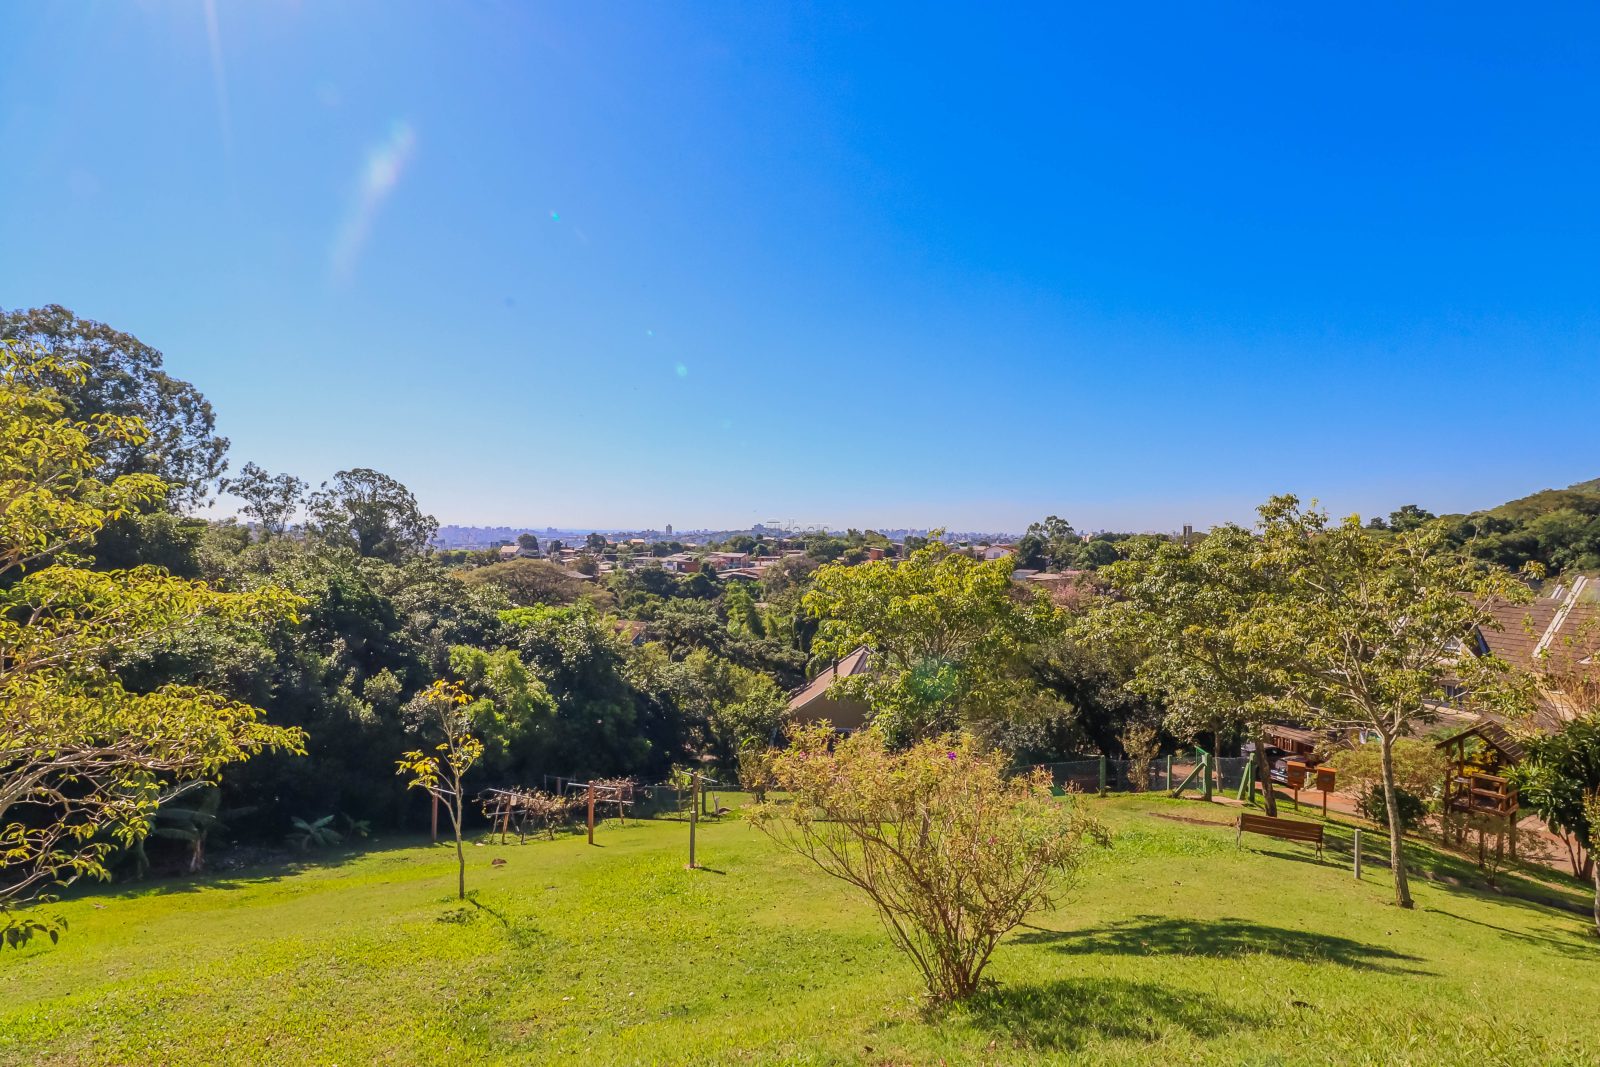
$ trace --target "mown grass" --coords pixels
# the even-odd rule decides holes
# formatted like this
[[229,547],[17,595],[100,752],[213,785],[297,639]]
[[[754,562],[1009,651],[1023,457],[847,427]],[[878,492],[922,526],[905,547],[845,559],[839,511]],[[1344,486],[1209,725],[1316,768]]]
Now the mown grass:
[[578,1057],[588,1063],[1036,1064],[1594,1063],[1600,1046],[1600,943],[1587,933],[1576,889],[1518,886],[1574,910],[1477,890],[1468,864],[1418,848],[1417,860],[1441,881],[1418,884],[1416,912],[1392,908],[1386,870],[1353,879],[1340,830],[1323,865],[1301,847],[1255,838],[1237,852],[1225,808],[1152,796],[1091,800],[1117,834],[1066,903],[1002,945],[990,972],[998,985],[965,1006],[928,1012],[914,971],[889,949],[868,906],[736,820],[701,826],[702,871],[685,871],[686,827],[670,821],[604,827],[593,849],[581,837],[471,849],[468,906],[453,900],[453,857],[446,848],[388,842],[317,865],[113,889],[62,903],[72,927],[64,941],[0,957],[0,1063],[191,1064],[527,1063]]

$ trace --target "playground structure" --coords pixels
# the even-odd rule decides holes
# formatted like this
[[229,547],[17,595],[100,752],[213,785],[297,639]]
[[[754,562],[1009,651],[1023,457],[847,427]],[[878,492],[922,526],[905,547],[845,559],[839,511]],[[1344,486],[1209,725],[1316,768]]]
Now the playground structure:
[[1473,725],[1440,741],[1437,747],[1449,754],[1452,764],[1443,782],[1441,828],[1446,840],[1464,846],[1468,832],[1477,830],[1480,867],[1486,861],[1486,836],[1494,835],[1496,851],[1507,850],[1514,860],[1517,854],[1518,793],[1506,773],[1527,755],[1524,746],[1497,721],[1485,717]]

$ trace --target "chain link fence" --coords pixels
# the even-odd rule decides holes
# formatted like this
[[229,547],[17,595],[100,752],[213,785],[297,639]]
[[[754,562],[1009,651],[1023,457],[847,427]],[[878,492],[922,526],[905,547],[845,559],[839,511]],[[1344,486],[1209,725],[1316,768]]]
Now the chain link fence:
[[[1022,765],[1017,770],[1027,770],[1040,766],[1050,772],[1054,786],[1064,791],[1091,793],[1103,790],[1113,792],[1171,791],[1181,785],[1199,766],[1199,761],[1190,756],[1155,757],[1141,773],[1137,761],[1123,759],[1095,758]],[[1212,759],[1213,791],[1236,793],[1241,787],[1249,762],[1249,757],[1218,757]],[[1189,787],[1199,792],[1204,788],[1198,775]]]

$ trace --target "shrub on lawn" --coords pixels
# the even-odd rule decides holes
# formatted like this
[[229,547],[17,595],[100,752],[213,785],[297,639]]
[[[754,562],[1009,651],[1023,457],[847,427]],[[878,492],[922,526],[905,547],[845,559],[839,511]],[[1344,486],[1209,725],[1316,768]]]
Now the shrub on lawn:
[[[1429,812],[1425,802],[1403,788],[1397,787],[1395,793],[1397,811],[1403,830],[1408,833],[1416,829]],[[1387,825],[1387,809],[1385,796],[1381,785],[1372,784],[1358,798],[1358,808],[1363,817],[1382,826]]]
[[[1425,805],[1439,794],[1444,780],[1451,769],[1450,759],[1428,739],[1400,738],[1393,742],[1392,755],[1397,791],[1408,794],[1411,802]],[[1329,761],[1337,770],[1341,788],[1364,802],[1373,786],[1381,788],[1382,778],[1380,745],[1367,743],[1339,752]],[[1387,823],[1386,810],[1380,801],[1376,816],[1367,815],[1380,825]]]
[[757,805],[750,820],[776,842],[814,861],[827,873],[860,889],[871,899],[894,944],[914,961],[934,1000],[955,1000],[973,993],[999,940],[1032,913],[1049,907],[1079,867],[1088,844],[1105,839],[1105,833],[1075,798],[1053,799],[1048,772],[1009,777],[1007,758],[964,735],[928,740],[902,752],[890,751],[878,733],[868,730],[838,741],[826,723],[797,729],[792,746],[773,757],[777,785],[792,796],[791,805]]

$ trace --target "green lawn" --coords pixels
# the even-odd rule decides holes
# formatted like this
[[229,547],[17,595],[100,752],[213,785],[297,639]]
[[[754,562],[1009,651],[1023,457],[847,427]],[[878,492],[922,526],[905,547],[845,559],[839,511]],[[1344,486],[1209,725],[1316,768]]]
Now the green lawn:
[[[387,841],[321,865],[113,889],[60,904],[72,927],[63,942],[0,956],[0,1063],[546,1063],[573,1056],[585,1063],[1259,1063],[1594,1064],[1600,1056],[1600,947],[1578,912],[1472,889],[1472,868],[1418,848],[1418,859],[1441,881],[1419,883],[1415,913],[1392,908],[1386,870],[1353,880],[1344,831],[1322,866],[1303,848],[1257,838],[1237,852],[1225,807],[1163,798],[1125,797],[1093,802],[1117,835],[1068,902],[1004,944],[989,972],[1000,985],[971,1005],[926,1015],[914,971],[890,950],[865,904],[736,820],[702,827],[701,859],[715,870],[685,871],[686,826],[671,821],[603,827],[595,848],[582,839],[471,848],[468,877],[482,908],[455,902],[449,850]],[[1578,890],[1540,890],[1580,907]]]

